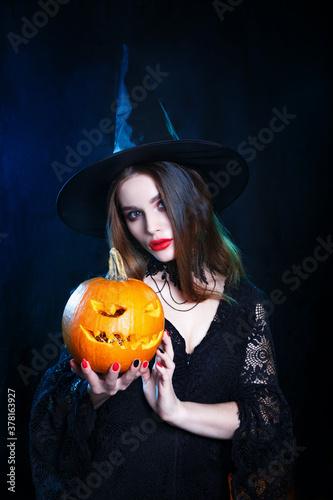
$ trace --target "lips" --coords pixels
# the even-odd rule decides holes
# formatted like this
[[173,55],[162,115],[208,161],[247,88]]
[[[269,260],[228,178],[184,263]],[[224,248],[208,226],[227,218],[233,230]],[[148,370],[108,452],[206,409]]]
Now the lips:
[[166,249],[172,243],[172,239],[161,239],[159,240],[154,240],[150,243],[149,247],[154,251],[160,251]]

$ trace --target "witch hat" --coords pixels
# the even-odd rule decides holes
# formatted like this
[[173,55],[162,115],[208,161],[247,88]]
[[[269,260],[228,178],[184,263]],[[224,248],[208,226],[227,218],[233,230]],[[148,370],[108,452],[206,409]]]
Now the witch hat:
[[[247,184],[249,175],[247,163],[239,153],[230,148],[214,142],[192,139],[179,139],[177,134],[165,109],[152,90],[147,91],[145,98],[142,102],[132,102],[127,88],[135,88],[128,85],[129,79],[132,73],[128,67],[129,57],[128,48],[124,46],[119,84],[113,154],[81,170],[71,177],[62,188],[57,199],[57,209],[60,219],[69,227],[83,234],[104,238],[106,233],[108,191],[113,180],[124,168],[131,165],[161,161],[173,162],[198,171],[206,181],[211,194],[215,211],[220,212],[237,199]],[[136,77],[138,72],[136,67]]]

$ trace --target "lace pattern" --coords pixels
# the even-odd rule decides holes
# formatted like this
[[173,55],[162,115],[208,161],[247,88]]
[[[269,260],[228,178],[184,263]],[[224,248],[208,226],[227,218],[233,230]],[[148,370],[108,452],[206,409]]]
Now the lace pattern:
[[290,460],[281,460],[281,449],[289,442],[288,450],[292,449],[292,428],[290,410],[280,390],[277,377],[275,355],[265,309],[262,300],[255,305],[255,318],[252,331],[248,338],[243,365],[240,375],[237,401],[239,409],[240,425],[234,437],[232,457],[236,468],[232,482],[232,492],[235,498],[244,500],[261,499],[282,499],[287,498],[291,480]]

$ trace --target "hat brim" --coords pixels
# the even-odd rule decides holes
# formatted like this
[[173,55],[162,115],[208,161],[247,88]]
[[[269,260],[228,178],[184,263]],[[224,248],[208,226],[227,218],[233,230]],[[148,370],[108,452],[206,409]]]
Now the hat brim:
[[231,204],[243,191],[248,181],[248,167],[242,156],[232,149],[213,142],[194,140],[170,140],[143,144],[115,153],[83,169],[70,178],[62,188],[58,195],[57,202],[57,209],[60,219],[69,227],[81,233],[96,237],[104,238],[106,233],[107,211],[107,196],[111,182],[127,166],[143,163],[149,163],[159,161],[170,161],[198,171],[206,181],[212,196],[215,211],[219,212]]

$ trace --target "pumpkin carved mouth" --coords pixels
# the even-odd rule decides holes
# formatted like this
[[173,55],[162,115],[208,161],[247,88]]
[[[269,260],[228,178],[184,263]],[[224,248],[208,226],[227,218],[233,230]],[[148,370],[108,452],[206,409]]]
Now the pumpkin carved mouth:
[[100,342],[112,345],[117,345],[124,349],[129,349],[136,350],[140,345],[142,349],[148,349],[153,346],[158,342],[159,342],[163,334],[163,330],[157,334],[155,334],[150,337],[143,337],[141,336],[138,340],[135,334],[131,334],[127,337],[123,337],[122,333],[114,333],[107,335],[106,332],[100,331],[95,332],[84,327],[85,326],[80,325],[81,330],[87,335],[94,338],[98,342]]

